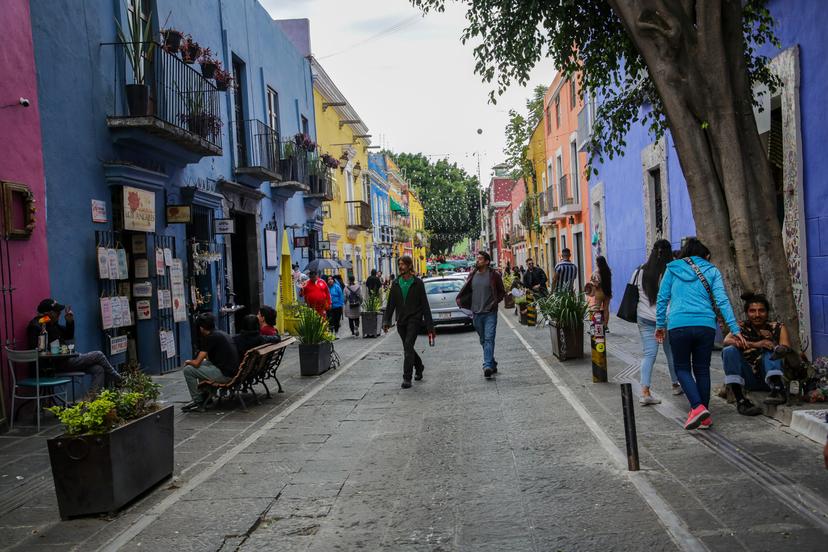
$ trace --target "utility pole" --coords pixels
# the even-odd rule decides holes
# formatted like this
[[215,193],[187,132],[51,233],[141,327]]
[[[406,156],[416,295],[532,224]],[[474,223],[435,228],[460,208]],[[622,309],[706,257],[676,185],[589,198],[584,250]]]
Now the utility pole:
[[[481,175],[480,150],[476,151],[477,161],[477,172],[479,187],[478,186],[479,198],[479,203],[481,226],[481,231],[480,238],[481,244],[480,249],[484,250],[488,250],[489,242],[487,228],[487,217],[484,211],[483,194],[483,187]],[[480,127],[477,131],[477,135],[482,135],[483,131]]]

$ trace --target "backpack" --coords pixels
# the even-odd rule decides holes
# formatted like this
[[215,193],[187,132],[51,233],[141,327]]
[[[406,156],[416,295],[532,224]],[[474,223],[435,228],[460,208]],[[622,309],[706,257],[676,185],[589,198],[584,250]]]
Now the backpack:
[[353,307],[360,306],[362,302],[362,298],[358,287],[357,290],[352,290],[349,286],[347,289],[347,297],[349,306]]

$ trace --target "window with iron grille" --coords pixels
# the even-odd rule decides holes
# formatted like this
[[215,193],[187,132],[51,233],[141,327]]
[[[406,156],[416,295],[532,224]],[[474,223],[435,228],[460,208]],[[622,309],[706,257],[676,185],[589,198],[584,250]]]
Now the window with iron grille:
[[661,179],[660,169],[657,168],[649,171],[652,189],[653,207],[653,227],[658,237],[664,236],[663,204],[662,203],[663,193]]
[[574,77],[569,81],[570,87],[570,108],[573,109],[577,106],[577,101],[576,78]]
[[556,95],[554,100],[555,104],[555,110],[556,128],[559,128],[561,123],[560,112],[560,94]]

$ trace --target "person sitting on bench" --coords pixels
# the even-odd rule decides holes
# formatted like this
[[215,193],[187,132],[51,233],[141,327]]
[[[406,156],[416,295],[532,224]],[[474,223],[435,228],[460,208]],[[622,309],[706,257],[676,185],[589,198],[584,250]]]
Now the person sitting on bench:
[[243,360],[246,352],[261,345],[268,344],[278,343],[282,340],[279,335],[264,335],[260,333],[260,315],[255,315],[249,314],[244,317],[242,321],[241,332],[232,337],[237,351],[239,361]]
[[786,327],[781,322],[768,322],[770,307],[768,299],[763,294],[746,293],[741,296],[744,302],[744,311],[748,319],[739,323],[742,336],[746,342],[746,346],[731,334],[727,335],[722,343],[726,346],[722,352],[726,384],[731,390],[737,402],[737,409],[740,414],[754,417],[762,412],[760,408],[744,397],[743,388],[749,390],[770,391],[770,395],[764,400],[765,404],[783,404],[788,400],[783,379],[783,361],[774,357],[774,351],[783,351],[790,348],[790,341]]
[[199,351],[195,359],[185,361],[184,375],[191,397],[192,401],[181,408],[186,412],[193,410],[204,412],[209,395],[197,389],[200,381],[211,380],[222,383],[231,380],[239,366],[239,356],[233,341],[227,333],[215,329],[215,318],[212,313],[201,313],[196,320],[196,327],[199,334]]

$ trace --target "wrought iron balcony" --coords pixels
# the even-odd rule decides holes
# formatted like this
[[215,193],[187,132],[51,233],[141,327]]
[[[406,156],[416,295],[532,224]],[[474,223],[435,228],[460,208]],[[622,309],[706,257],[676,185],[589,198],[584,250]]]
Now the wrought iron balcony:
[[378,245],[389,246],[393,244],[394,239],[394,235],[393,227],[389,225],[381,225],[378,230]]
[[234,122],[234,127],[237,139],[236,149],[235,174],[247,176],[256,181],[272,181],[281,180],[280,168],[281,152],[278,132],[258,119],[247,120]]
[[283,180],[271,182],[271,187],[275,188],[307,192],[310,190],[310,173],[311,157],[314,152],[309,152],[306,148],[298,144],[293,140],[282,142],[281,147],[280,173]]
[[[202,157],[222,155],[222,122],[220,105],[221,93],[213,83],[179,57],[164,50],[159,43],[109,43],[103,45],[112,47],[114,72],[112,102],[107,111],[107,124],[118,141],[136,142],[169,155],[169,143],[180,145],[180,152],[187,163],[196,161]],[[136,50],[145,53],[135,65],[130,63]]]
[[317,158],[311,165],[309,177],[309,191],[304,194],[305,199],[314,199],[324,201],[332,201],[334,198],[334,176],[331,169],[323,165]]
[[370,230],[372,226],[371,209],[369,204],[363,201],[346,201],[345,203],[347,211],[347,226],[349,229],[362,230]]

